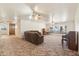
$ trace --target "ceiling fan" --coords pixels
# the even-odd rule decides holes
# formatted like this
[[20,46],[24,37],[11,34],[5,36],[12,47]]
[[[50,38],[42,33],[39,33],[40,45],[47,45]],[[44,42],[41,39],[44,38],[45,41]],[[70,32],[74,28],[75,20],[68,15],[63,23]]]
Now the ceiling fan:
[[40,11],[39,8],[38,4],[28,4],[32,11],[32,15],[30,17],[31,19],[38,20],[45,19],[43,18],[47,17],[47,14],[46,14],[42,12],[41,13],[41,9]]

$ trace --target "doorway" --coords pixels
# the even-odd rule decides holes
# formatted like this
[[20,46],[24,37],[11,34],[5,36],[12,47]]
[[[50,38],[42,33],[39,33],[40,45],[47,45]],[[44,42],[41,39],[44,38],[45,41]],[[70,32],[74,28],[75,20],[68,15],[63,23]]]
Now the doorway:
[[9,24],[9,35],[15,35],[15,24]]

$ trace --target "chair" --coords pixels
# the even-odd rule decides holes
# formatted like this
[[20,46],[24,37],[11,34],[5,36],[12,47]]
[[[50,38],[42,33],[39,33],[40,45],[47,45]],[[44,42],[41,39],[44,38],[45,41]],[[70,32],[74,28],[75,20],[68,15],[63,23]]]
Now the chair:
[[68,41],[67,34],[63,35],[62,36],[62,47],[64,47],[64,42],[65,40],[67,47],[68,45]]

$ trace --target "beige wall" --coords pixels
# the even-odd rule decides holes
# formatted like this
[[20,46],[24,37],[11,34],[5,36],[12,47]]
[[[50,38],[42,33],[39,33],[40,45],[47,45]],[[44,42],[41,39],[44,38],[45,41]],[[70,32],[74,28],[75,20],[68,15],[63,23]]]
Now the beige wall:
[[24,31],[33,30],[37,30],[41,32],[43,27],[44,29],[45,27],[45,26],[44,22],[42,22],[31,20],[21,20],[20,27],[21,25],[20,30],[22,35],[24,32]]
[[[16,21],[8,21],[6,18],[7,21],[0,20],[0,25],[2,23],[6,25],[7,26],[7,30],[5,31],[0,31],[1,36],[3,34],[9,35],[9,23],[14,23],[15,25],[15,35],[18,37],[20,37],[20,20],[16,19]],[[10,20],[11,20],[11,19],[10,18]]]
[[24,18],[18,17],[17,21],[16,22],[16,26],[15,30],[16,28],[15,33],[17,37],[22,37],[24,35],[24,31],[34,30],[38,30],[38,31],[42,32],[42,28],[45,28],[45,23],[43,21],[39,21],[35,20],[37,21],[33,20],[30,20],[28,17]]
[[[47,28],[49,28],[54,25],[57,26],[55,25],[60,26],[67,26],[67,32],[72,31],[76,30],[75,29],[75,24],[74,19],[72,14],[72,17],[70,17],[66,18],[66,21],[62,22],[63,19],[60,18],[64,16],[58,17],[60,15],[57,15],[59,21],[60,20],[62,21],[60,22],[54,22],[54,24],[50,25],[52,24],[47,23]],[[55,17],[54,20],[57,20]],[[69,16],[71,16],[70,14]],[[67,16],[68,16],[68,15],[67,14]],[[54,17],[54,16],[53,15],[53,17]],[[53,20],[53,19],[52,18],[52,20]]]
[[18,38],[19,37],[21,36],[20,31],[20,20],[18,19],[16,21],[15,30],[15,34]]
[[79,3],[78,5],[75,16],[75,30],[78,31],[79,31]]
[[79,3],[76,10],[75,19],[75,29],[78,33],[78,55],[79,53]]

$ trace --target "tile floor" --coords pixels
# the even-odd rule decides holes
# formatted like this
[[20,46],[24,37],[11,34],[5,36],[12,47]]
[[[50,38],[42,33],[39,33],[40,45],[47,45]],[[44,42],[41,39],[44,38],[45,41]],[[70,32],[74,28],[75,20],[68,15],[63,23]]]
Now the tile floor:
[[49,35],[45,35],[44,38],[44,43],[39,45],[35,45],[23,39],[15,37],[15,36],[1,35],[0,36],[0,56],[76,56],[77,54],[77,52],[70,50],[66,48],[63,49],[61,43],[61,34],[53,34],[53,33]]

